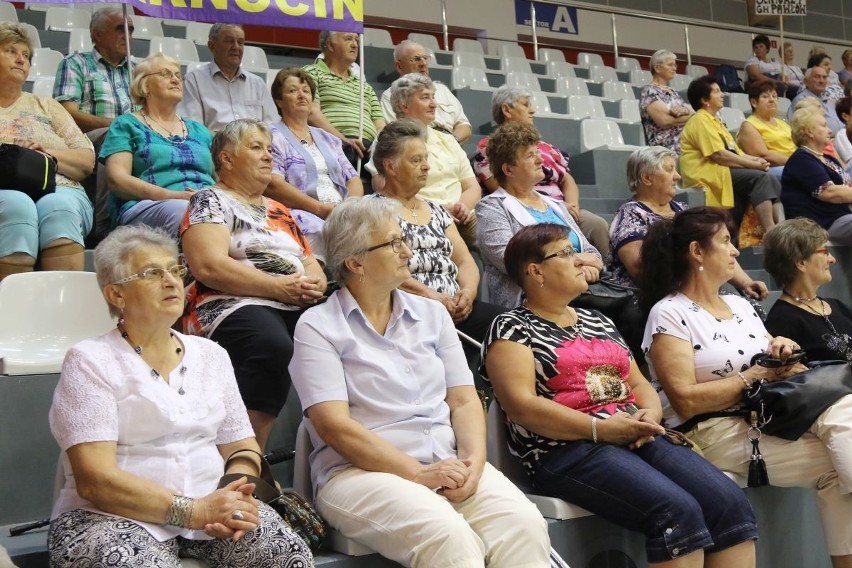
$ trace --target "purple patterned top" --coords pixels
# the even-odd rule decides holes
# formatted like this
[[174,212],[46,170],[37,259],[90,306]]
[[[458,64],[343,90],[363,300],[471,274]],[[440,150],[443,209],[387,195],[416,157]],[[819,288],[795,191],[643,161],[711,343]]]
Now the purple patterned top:
[[657,145],[665,147],[680,155],[680,138],[684,125],[679,125],[667,128],[659,127],[648,114],[647,107],[657,101],[663,102],[669,110],[674,106],[690,106],[682,98],[678,92],[673,89],[651,84],[643,88],[640,98],[640,114],[647,145],[652,146]]

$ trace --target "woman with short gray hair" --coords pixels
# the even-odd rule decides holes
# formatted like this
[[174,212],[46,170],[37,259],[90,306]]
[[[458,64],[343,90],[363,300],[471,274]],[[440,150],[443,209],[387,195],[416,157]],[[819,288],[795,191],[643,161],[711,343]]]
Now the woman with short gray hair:
[[650,146],[660,145],[680,154],[680,136],[685,124],[694,111],[684,100],[679,93],[669,86],[670,81],[677,75],[677,65],[675,53],[662,49],[655,52],[649,60],[649,69],[652,75],[652,83],[644,87],[640,96],[640,115],[646,138],[646,143]]
[[[431,79],[418,73],[409,73],[397,79],[391,86],[391,104],[398,118],[408,118],[419,122],[426,130],[426,146],[428,153],[429,170],[426,185],[420,190],[419,197],[443,206],[451,215],[467,245],[475,246],[476,222],[474,209],[481,196],[481,191],[465,152],[453,136],[437,130],[431,126],[435,119],[436,104],[434,96],[434,86]],[[375,176],[378,172],[374,157],[366,167]],[[374,190],[381,191],[382,182],[374,179]]]
[[263,196],[272,176],[271,137],[269,127],[257,119],[239,119],[230,123],[217,133],[213,142],[218,179],[217,184],[194,193],[181,228],[183,249],[194,279],[188,288],[188,309],[183,321],[185,332],[213,339],[228,351],[235,368],[237,381],[259,444],[264,447],[275,419],[286,402],[290,379],[286,368],[293,348],[291,335],[301,311],[323,298],[327,280],[308,243],[286,206]]
[[[605,254],[609,250],[608,225],[604,219],[585,209],[580,209],[579,188],[570,172],[568,157],[558,148],[540,139],[537,147],[545,177],[535,185],[535,190],[541,194],[563,203],[568,211],[583,233],[599,252]],[[508,122],[517,122],[532,125],[535,111],[532,105],[530,91],[522,87],[503,85],[492,94],[492,118],[498,126]],[[481,185],[486,193],[491,193],[501,187],[497,178],[492,172],[486,151],[489,138],[485,137],[479,143],[473,159],[474,169]]]
[[323,228],[330,268],[342,286],[323,304],[307,310],[296,326],[294,353],[290,368],[305,418],[304,424],[314,446],[310,466],[318,511],[340,533],[405,566],[484,566],[507,566],[550,567],[547,525],[536,508],[502,475],[485,461],[485,420],[468,365],[448,312],[438,303],[399,289],[409,277],[408,263],[411,254],[397,219],[396,207],[390,199],[351,198],[333,209]]

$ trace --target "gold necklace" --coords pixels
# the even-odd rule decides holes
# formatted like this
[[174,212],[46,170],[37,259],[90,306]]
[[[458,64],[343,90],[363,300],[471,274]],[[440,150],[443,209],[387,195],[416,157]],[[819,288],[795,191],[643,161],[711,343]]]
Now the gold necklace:
[[[140,113],[145,123],[151,130],[155,130],[148,120],[149,118],[152,120],[164,130],[168,133],[168,137],[171,141],[182,137],[173,133],[171,129],[165,126],[162,122],[140,110]],[[181,133],[185,138],[186,133],[183,119],[177,116],[181,129]],[[174,123],[173,119],[172,123]]]

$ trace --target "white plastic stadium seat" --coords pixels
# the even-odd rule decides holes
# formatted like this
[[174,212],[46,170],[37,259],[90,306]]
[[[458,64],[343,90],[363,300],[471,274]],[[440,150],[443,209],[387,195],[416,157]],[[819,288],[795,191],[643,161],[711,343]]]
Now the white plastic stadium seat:
[[199,61],[198,53],[194,42],[190,40],[186,39],[167,37],[154,37],[150,39],[149,54],[162,53],[176,60],[182,64]]
[[488,462],[501,472],[521,490],[525,493],[528,499],[535,504],[544,517],[561,520],[577,518],[593,515],[589,511],[558,498],[542,496],[534,494],[528,477],[519,459],[510,453],[507,442],[508,437],[505,414],[495,399],[489,406],[487,417],[487,442],[486,453]]
[[0,2],[0,21],[13,22],[18,22],[17,10],[13,4],[9,2]]
[[621,132],[618,125],[615,121],[609,119],[591,118],[587,118],[582,121],[580,126],[581,134],[580,148],[582,152],[605,146],[608,149],[615,149],[634,150],[640,148],[637,146],[625,145]]
[[40,77],[55,77],[57,68],[63,58],[62,53],[48,48],[39,48],[34,50],[31,66],[28,78],[29,81],[34,81]]
[[454,67],[452,71],[451,80],[451,84],[453,90],[467,87],[474,90],[493,91],[497,89],[490,86],[484,70],[480,68],[468,67]]
[[[25,3],[25,8],[28,10],[45,12],[51,8],[56,7],[67,8],[69,4],[61,3]],[[88,4],[86,4],[81,6],[81,9],[86,9],[87,7],[91,13],[91,9]]]
[[589,80],[596,83],[604,83],[608,81],[615,82],[619,80],[616,70],[610,67],[599,65],[592,65],[589,69]]
[[745,117],[742,111],[736,108],[724,107],[719,111],[718,115],[729,131],[735,134],[738,130],[740,126],[745,119]]
[[165,35],[162,25],[162,20],[159,18],[142,16],[138,15],[133,15],[132,17],[134,28],[133,37],[137,39],[150,39],[156,37],[162,37]]
[[41,97],[52,98],[55,79],[52,75],[47,77],[40,77],[35,80],[31,91],[33,95],[36,95]]
[[242,65],[245,69],[254,72],[260,72],[264,73],[269,69],[269,65],[266,53],[262,48],[255,46],[251,46],[245,45],[243,54]]
[[31,24],[23,22],[20,22],[18,25],[24,28],[32,43],[35,50],[41,48],[41,42],[39,33],[37,28]]
[[92,16],[92,12],[84,9],[80,10],[75,8],[61,7],[54,7],[48,9],[45,14],[45,29],[57,31],[69,31],[74,28],[88,28]]
[[209,31],[212,26],[212,24],[201,22],[186,22],[186,31],[185,38],[192,40],[195,44],[207,46],[208,41]]
[[677,91],[686,91],[693,79],[690,75],[677,74],[670,82],[670,87]]
[[697,78],[708,74],[708,70],[705,66],[697,65],[686,65],[686,74],[694,78]]
[[564,54],[562,50],[551,48],[540,48],[538,53],[538,57],[539,61],[547,63],[554,61],[559,62],[566,62]]
[[434,35],[412,32],[408,34],[407,39],[414,42],[418,43],[428,50],[437,51],[441,50],[438,40]]
[[579,95],[572,95],[568,97],[568,114],[575,118],[580,119],[588,117],[601,118],[607,118],[601,101],[598,97]]
[[522,47],[519,44],[510,42],[504,42],[499,44],[497,54],[501,59],[509,57],[522,59],[526,60],[527,58],[526,54]]
[[509,86],[523,87],[531,91],[540,91],[541,89],[536,75],[527,72],[511,71],[506,74],[505,84]]
[[87,28],[75,28],[70,31],[69,37],[68,52],[69,53],[80,51],[91,51],[93,47],[91,37],[90,30]]
[[504,73],[515,71],[517,72],[532,73],[532,70],[529,61],[523,58],[519,58],[510,56],[506,56],[501,59],[501,68]]
[[791,101],[785,97],[778,98],[778,103],[776,112],[776,116],[782,117],[786,119],[787,114],[788,110],[791,105]]
[[67,350],[76,343],[84,339],[105,333],[115,326],[115,322],[108,312],[107,305],[98,286],[95,274],[90,272],[45,271],[11,275],[0,281],[0,311],[4,323],[0,328],[0,375],[18,375],[58,373]]
[[573,77],[565,77],[556,79],[556,93],[565,96],[577,95],[584,96],[589,96],[589,92],[587,84],[585,80]]
[[572,65],[564,61],[548,61],[546,64],[547,76],[555,78],[562,77],[576,77],[576,73]]
[[546,93],[539,91],[532,91],[530,99],[536,116],[541,117],[559,117],[564,118],[566,115],[555,113],[551,110],[550,103],[548,96]]
[[485,70],[486,68],[485,60],[483,55],[478,53],[462,51],[453,51],[453,67],[471,67]]
[[[313,503],[313,490],[310,472],[309,455],[314,450],[303,420],[299,426],[296,437],[293,482],[293,489],[309,502]],[[376,552],[352,539],[345,537],[330,527],[324,544],[337,552],[352,556],[363,556]]]
[[632,100],[636,98],[632,86],[628,83],[617,81],[609,81],[603,83],[602,90],[603,98],[614,100]]
[[636,123],[641,122],[641,116],[640,112],[639,101],[632,99],[622,99],[620,102],[620,117],[623,122],[630,123]]
[[394,46],[392,38],[388,30],[376,28],[368,28],[364,27],[364,45],[383,47],[392,47]]
[[635,70],[641,70],[641,66],[638,60],[634,58],[624,57],[618,57],[616,61],[616,69],[619,71],[627,72]]
[[652,75],[650,71],[642,70],[635,70],[630,72],[629,77],[629,81],[631,85],[642,86],[650,84],[652,80]]
[[589,68],[592,66],[605,66],[601,56],[599,54],[582,52],[578,54],[577,65],[579,67]]
[[740,110],[744,115],[751,114],[752,109],[747,93],[727,93],[728,101],[727,106]]
[[477,53],[481,55],[485,54],[482,44],[477,40],[461,38],[457,38],[453,40],[452,48],[454,52],[462,51],[467,52]]

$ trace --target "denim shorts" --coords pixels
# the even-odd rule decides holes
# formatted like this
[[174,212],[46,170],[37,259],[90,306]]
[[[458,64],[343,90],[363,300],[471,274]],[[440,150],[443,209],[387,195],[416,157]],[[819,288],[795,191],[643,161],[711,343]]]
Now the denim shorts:
[[664,562],[703,548],[709,554],[758,537],[756,521],[750,504],[739,486],[706,460],[688,448],[674,445],[660,438],[635,450],[616,445],[582,440],[571,442],[547,452],[536,467],[533,483],[539,493],[564,499],[580,506],[620,526],[645,534],[648,562]]

